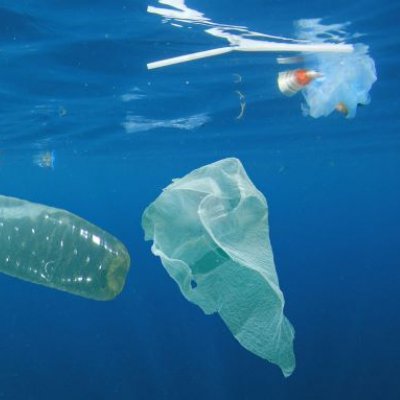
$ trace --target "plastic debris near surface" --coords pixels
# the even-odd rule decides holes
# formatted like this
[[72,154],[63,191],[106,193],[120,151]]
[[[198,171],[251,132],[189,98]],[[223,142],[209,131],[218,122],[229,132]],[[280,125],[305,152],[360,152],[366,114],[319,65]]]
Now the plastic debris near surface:
[[37,166],[43,168],[50,169],[54,169],[55,167],[55,162],[56,158],[55,151],[53,150],[51,151],[46,151],[40,152],[34,155],[33,158],[33,163]]
[[326,43],[321,41],[297,40],[258,32],[254,32],[243,26],[231,25],[224,24],[214,22],[200,11],[189,7],[185,4],[184,0],[159,0],[160,7],[148,6],[147,11],[149,13],[159,15],[163,17],[164,21],[170,21],[173,25],[185,23],[193,24],[194,23],[198,26],[204,26],[206,34],[228,41],[229,45],[170,58],[152,62],[147,64],[148,69],[155,69],[196,60],[208,58],[233,52],[276,52],[280,53],[303,52],[307,53],[324,52],[352,52],[354,47],[350,44],[342,43]]
[[258,52],[274,52],[282,54],[298,53],[293,56],[277,58],[279,64],[305,63],[295,70],[283,71],[278,74],[278,88],[284,95],[291,96],[300,91],[304,94],[303,114],[316,118],[329,115],[335,110],[350,118],[355,116],[358,105],[365,105],[369,103],[369,92],[376,79],[374,60],[368,55],[368,47],[361,44],[350,44],[345,42],[359,37],[359,34],[350,35],[347,31],[350,22],[327,24],[320,18],[302,19],[295,21],[297,39],[287,38],[269,34],[251,31],[247,27],[214,22],[201,11],[188,7],[183,0],[158,0],[159,6],[150,6],[146,9],[149,13],[162,16],[165,22],[169,21],[171,25],[193,24],[204,27],[204,32],[220,39],[227,41],[230,45],[147,63],[147,69],[154,69],[235,52],[253,53]]
[[194,170],[183,178],[174,180],[144,212],[142,222],[146,240],[153,240],[152,251],[160,260],[170,276],[177,282],[183,295],[198,306],[207,314],[218,312],[229,329],[244,348],[279,366],[285,376],[289,376],[295,368],[295,358],[293,349],[294,329],[283,313],[284,298],[279,286],[269,236],[267,203],[265,198],[250,181],[240,161],[233,157]]
[[0,272],[28,281],[64,291],[95,300],[110,300],[120,293],[123,288],[130,263],[130,258],[126,249],[120,241],[105,231],[83,219],[67,211],[10,197],[0,196]]
[[364,45],[355,45],[353,53],[338,53],[334,54],[318,53],[310,57],[310,64],[312,68],[321,74],[308,85],[303,88],[302,92],[306,102],[303,106],[303,111],[305,115],[309,115],[315,118],[329,115],[335,110],[341,112],[348,118],[353,118],[356,114],[357,106],[362,105],[367,105],[370,101],[369,92],[373,84],[377,79],[374,60],[368,55],[368,47]]

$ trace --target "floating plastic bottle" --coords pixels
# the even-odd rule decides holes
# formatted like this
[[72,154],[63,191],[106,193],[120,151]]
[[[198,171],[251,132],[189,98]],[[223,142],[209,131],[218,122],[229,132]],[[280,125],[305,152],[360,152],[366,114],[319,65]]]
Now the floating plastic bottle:
[[316,78],[320,76],[320,75],[317,71],[304,69],[297,69],[295,70],[280,72],[278,76],[278,86],[280,90],[284,95],[288,96],[292,96],[309,84]]
[[67,211],[29,202],[11,197],[0,196],[0,272],[28,281],[96,300],[110,300],[120,293],[124,285],[130,262],[128,253],[124,245],[117,239],[105,231],[83,219]]

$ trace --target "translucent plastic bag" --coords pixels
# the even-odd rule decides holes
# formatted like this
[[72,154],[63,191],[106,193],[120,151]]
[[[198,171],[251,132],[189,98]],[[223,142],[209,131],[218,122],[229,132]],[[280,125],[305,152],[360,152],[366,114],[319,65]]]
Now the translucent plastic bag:
[[342,112],[348,118],[354,118],[358,105],[366,105],[370,102],[369,92],[373,84],[377,80],[374,60],[367,53],[369,47],[359,44],[354,46],[354,52],[350,53],[317,53],[309,58],[309,67],[321,74],[321,76],[314,80],[302,90],[306,102],[303,106],[303,111],[305,115],[309,115],[315,118],[328,115],[335,110]]
[[144,212],[142,221],[146,240],[153,240],[152,252],[160,257],[163,265],[171,277],[175,280],[184,296],[208,314],[217,312],[235,337],[246,349],[279,366],[285,376],[289,376],[295,368],[295,358],[293,350],[294,329],[283,313],[284,297],[280,289],[269,238],[267,201],[250,180],[238,158],[228,158],[193,171],[181,179],[174,180]]

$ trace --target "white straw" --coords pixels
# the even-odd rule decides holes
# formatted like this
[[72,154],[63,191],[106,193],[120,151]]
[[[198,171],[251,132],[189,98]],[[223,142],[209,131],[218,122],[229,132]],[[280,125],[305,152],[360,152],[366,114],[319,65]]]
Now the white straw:
[[275,43],[271,42],[269,43],[265,43],[254,46],[238,46],[234,48],[236,51],[253,52],[308,52],[315,53],[324,52],[345,53],[349,53],[354,50],[353,46],[348,44],[335,44],[327,43],[305,44],[297,44]]
[[354,50],[353,46],[348,44],[337,44],[323,43],[311,44],[275,43],[270,42],[257,45],[248,45],[225,47],[208,50],[171,58],[149,63],[146,65],[149,70],[182,63],[223,54],[235,51],[252,52],[314,52],[312,53],[320,52],[325,52],[348,53]]
[[224,47],[222,48],[218,48],[189,54],[176,57],[154,62],[147,64],[147,67],[149,70],[163,67],[175,64],[183,63],[199,59],[206,58],[226,53],[234,51],[237,48],[233,47]]

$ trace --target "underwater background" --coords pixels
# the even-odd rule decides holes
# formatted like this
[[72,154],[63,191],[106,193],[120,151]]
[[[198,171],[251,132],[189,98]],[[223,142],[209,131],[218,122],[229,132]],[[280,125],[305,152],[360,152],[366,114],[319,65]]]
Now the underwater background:
[[[157,1],[45,0],[4,1],[0,1],[0,194],[69,210],[100,226],[124,242],[133,262],[123,293],[111,302],[96,302],[0,275],[0,399],[337,399],[400,399],[399,289],[400,285],[400,164],[399,3],[395,1],[257,1],[186,1],[186,5],[203,13],[217,23],[248,27],[252,31],[294,38],[296,20],[322,18],[321,24],[342,24],[334,30],[350,43],[364,42],[375,62],[378,78],[371,91],[371,104],[359,108],[354,120],[335,114],[319,119],[302,116],[300,94],[290,99],[279,94],[275,79],[282,66],[276,63],[276,53],[236,53],[152,71],[146,69],[147,62],[227,45],[221,39],[208,35],[197,21],[172,21],[146,11],[148,5],[161,6]],[[285,379],[279,369],[243,349],[217,315],[206,316],[199,308],[185,300],[145,241],[140,219],[144,210],[173,179],[201,166],[226,157],[239,157],[255,185],[268,199],[270,233],[280,284],[286,299],[285,313],[296,330],[295,347],[297,366],[292,376]]]

